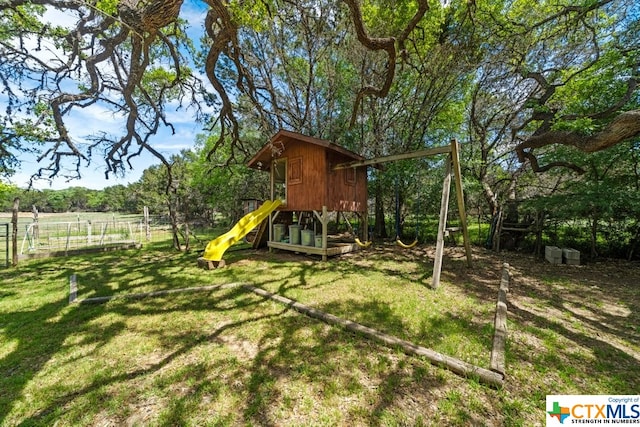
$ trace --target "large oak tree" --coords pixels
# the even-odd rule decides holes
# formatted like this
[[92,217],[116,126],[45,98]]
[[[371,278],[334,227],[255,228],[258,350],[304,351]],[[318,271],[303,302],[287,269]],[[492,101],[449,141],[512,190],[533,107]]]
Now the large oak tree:
[[[349,60],[355,41],[368,55],[367,67],[356,64],[347,68],[359,74],[349,90],[340,92],[348,101],[351,119],[339,127],[357,126],[365,100],[388,97],[395,81],[404,78],[403,68],[420,64],[424,46],[451,48],[468,75],[493,69],[492,85],[482,87],[510,108],[509,140],[520,161],[528,161],[536,171],[559,165],[572,166],[561,161],[540,165],[539,154],[557,143],[590,152],[601,150],[639,136],[638,81],[640,58],[638,46],[639,11],[635,0],[531,1],[461,1],[441,2],[420,0],[386,2],[378,0],[263,0],[241,1],[206,0],[202,47],[206,50],[200,61],[180,14],[185,4],[180,0],[7,0],[0,2],[0,83],[4,113],[0,122],[1,156],[8,170],[16,150],[31,148],[41,141],[42,177],[59,175],[67,158],[75,164],[70,177],[79,176],[80,165],[97,154],[106,161],[105,173],[118,173],[127,168],[130,158],[146,149],[170,166],[155,146],[154,136],[163,128],[173,129],[167,110],[177,105],[194,107],[194,118],[204,116],[205,106],[215,107],[209,126],[219,131],[214,149],[227,144],[231,157],[249,152],[242,139],[242,114],[253,107],[262,124],[295,127],[312,109],[280,95],[283,83],[294,85],[312,82],[309,72],[301,81],[290,76],[269,87],[269,79],[255,74],[260,68],[246,47],[251,35],[257,42],[280,32],[291,37],[287,51],[273,53],[290,59],[296,57],[296,40],[313,40],[313,33],[295,27],[308,24],[302,19],[317,11],[339,23],[350,37],[335,38],[331,55]],[[78,141],[77,130],[69,128],[69,118],[79,110],[99,106],[122,118],[122,130],[107,130]],[[283,122],[285,107],[298,116]],[[70,24],[57,24],[56,15],[70,18]],[[204,83],[198,79],[197,64],[201,64]],[[290,72],[295,61],[288,61],[283,70]],[[286,20],[292,13],[301,19]],[[285,33],[281,25],[292,25]],[[284,59],[277,56],[271,66]],[[309,126],[311,133],[320,127]]]

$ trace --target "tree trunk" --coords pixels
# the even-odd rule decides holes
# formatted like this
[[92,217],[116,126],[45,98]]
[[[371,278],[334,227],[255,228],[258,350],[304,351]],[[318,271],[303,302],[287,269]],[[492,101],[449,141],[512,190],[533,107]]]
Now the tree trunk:
[[636,222],[635,227],[634,237],[631,239],[628,252],[627,253],[627,260],[632,262],[634,254],[637,247],[640,242],[640,222]]
[[544,228],[545,215],[545,211],[538,211],[536,214],[536,235],[535,248],[534,252],[536,256],[540,256],[542,253],[542,240]]
[[598,256],[596,248],[597,240],[598,220],[597,216],[592,217],[591,238],[591,258],[594,259]]
[[185,242],[185,251],[187,251],[187,253],[190,249],[190,233],[188,221],[185,221],[185,238],[184,236]]
[[376,181],[375,190],[375,236],[381,238],[387,238],[388,236],[386,229],[382,189],[378,181]]
[[174,201],[174,196],[173,198],[169,193],[168,197],[168,201],[169,213],[172,230],[172,237],[173,245],[174,249],[180,251],[181,249],[180,245],[179,230],[177,215],[177,212]]
[[499,204],[497,198],[497,196],[490,186],[488,182],[485,181],[484,177],[480,179],[481,183],[483,195],[487,203],[491,210],[491,217],[495,216],[499,210]]

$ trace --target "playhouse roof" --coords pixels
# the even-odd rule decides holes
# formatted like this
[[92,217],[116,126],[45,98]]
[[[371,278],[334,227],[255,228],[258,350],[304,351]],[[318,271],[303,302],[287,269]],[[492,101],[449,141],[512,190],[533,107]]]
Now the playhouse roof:
[[279,153],[285,150],[288,144],[305,143],[317,145],[323,147],[328,150],[338,153],[344,156],[349,160],[365,160],[365,158],[333,143],[329,141],[312,137],[291,131],[284,130],[280,130],[251,158],[247,164],[251,168],[266,170],[274,158],[279,157]]

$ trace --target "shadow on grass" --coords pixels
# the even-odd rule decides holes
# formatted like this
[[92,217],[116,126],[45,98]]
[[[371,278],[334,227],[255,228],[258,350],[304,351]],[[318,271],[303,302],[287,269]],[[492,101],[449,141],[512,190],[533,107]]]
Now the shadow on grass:
[[[0,371],[2,375],[3,391],[0,395],[0,425],[11,411],[13,404],[22,397],[22,392],[24,388],[62,348],[67,337],[75,331],[76,327],[81,326],[90,319],[86,316],[78,315],[78,309],[64,310],[67,304],[67,298],[63,297],[55,301],[44,304],[32,309],[19,311],[3,312],[2,317],[3,341],[16,343],[13,350],[0,359]],[[121,329],[118,324],[107,328],[93,331],[93,335],[103,341],[107,341],[114,337]],[[92,317],[97,315],[105,309],[101,307],[92,311]]]
[[458,265],[447,272],[447,282],[480,299],[495,298],[498,292],[502,262],[509,262],[512,275],[511,286],[508,298],[508,322],[516,326],[509,326],[509,339],[507,345],[507,376],[511,367],[531,366],[540,377],[530,378],[530,386],[553,382],[559,385],[554,389],[538,390],[538,397],[542,400],[545,394],[580,393],[591,394],[635,394],[640,387],[640,320],[637,301],[640,301],[640,290],[631,275],[640,276],[637,264],[626,263],[628,280],[616,280],[615,275],[626,275],[615,262],[611,272],[602,266],[552,266],[532,256],[509,253],[501,253],[501,260],[485,251],[477,251],[473,270],[468,270]]
[[[60,271],[60,260],[39,261],[2,274],[1,327],[6,350],[0,354],[0,424],[49,425],[61,418],[67,423],[92,424],[104,417],[115,423],[177,425],[209,423],[223,425],[245,424],[266,425],[303,424],[311,420],[319,424],[411,425],[438,421],[439,399],[450,401],[452,417],[459,425],[491,412],[498,413],[511,402],[493,402],[494,391],[482,391],[489,401],[481,412],[471,398],[458,399],[454,393],[442,398],[442,387],[469,387],[469,382],[419,359],[408,357],[340,329],[320,323],[237,288],[140,300],[119,300],[94,307],[67,305],[69,274],[79,274],[79,298],[164,290],[245,281],[331,313],[434,349],[449,335],[468,335],[487,357],[491,345],[492,317],[482,310],[468,315],[464,310],[436,313],[411,326],[405,312],[376,297],[356,298],[345,293],[336,300],[318,302],[295,297],[333,291],[331,281],[316,280],[321,275],[346,282],[377,273],[386,281],[375,285],[382,287],[395,286],[398,300],[404,288],[417,287],[420,299],[415,307],[434,302],[445,304],[454,291],[474,301],[495,303],[500,272],[491,272],[500,261],[494,257],[477,263],[469,270],[455,257],[445,258],[442,287],[437,290],[428,289],[431,263],[425,248],[401,252],[383,249],[315,264],[303,257],[251,251],[229,252],[230,268],[213,271],[198,270],[194,254],[141,250],[64,259],[64,270]],[[510,308],[519,327],[530,326],[543,340],[548,330],[594,350],[604,363],[595,369],[601,381],[610,373],[621,379],[622,371],[640,371],[637,360],[623,357],[624,351],[589,334],[582,333],[516,300]],[[68,379],[64,388],[48,383],[48,397],[30,403],[29,386],[64,360],[70,364],[88,357],[96,359],[88,364],[101,372],[78,380]],[[507,366],[526,363],[552,367],[564,362],[565,353],[528,348],[518,341],[509,344]],[[514,295],[535,293],[540,304],[558,310],[566,308],[554,290],[514,288]],[[105,370],[104,349],[117,342],[122,346],[121,365]],[[610,334],[625,329],[624,321],[614,315],[601,314]],[[576,310],[574,316],[595,329],[599,322]],[[134,339],[153,339],[154,349],[137,348]],[[85,355],[69,353],[74,346],[91,348]],[[526,407],[515,410],[515,418],[532,408]],[[637,377],[630,376],[629,389],[637,386]],[[115,398],[116,404],[101,413]],[[16,408],[25,415],[11,413]],[[604,386],[614,388],[613,380]],[[600,293],[588,296],[596,300]]]
[[[278,425],[291,414],[282,413],[295,407],[312,412],[316,401],[322,401],[326,420],[365,419],[372,425],[378,425],[408,389],[424,393],[443,384],[441,378],[423,378],[430,368],[418,362],[413,366],[395,353],[351,334],[293,313],[237,288],[189,296],[147,299],[136,301],[120,300],[97,306],[68,305],[68,277],[72,272],[80,275],[80,294],[84,297],[137,292],[153,285],[153,290],[172,289],[188,286],[191,278],[206,273],[196,269],[194,260],[188,255],[129,250],[125,253],[97,254],[64,259],[65,269],[60,271],[60,260],[39,260],[3,274],[3,302],[13,298],[13,303],[2,306],[2,339],[7,348],[0,360],[0,424],[49,425],[64,416],[68,422],[85,423],[99,408],[89,408],[89,418],[76,408],[86,396],[99,395],[99,402],[105,403],[112,387],[136,390],[140,382],[151,377],[158,383],[184,382],[190,391],[182,395],[172,396],[167,407],[159,410],[155,421],[162,425],[188,424],[201,407],[203,398],[218,400],[224,390],[242,402],[237,412],[217,414],[221,423],[249,422],[264,425]],[[188,316],[207,318],[200,328],[175,331],[161,325],[146,327],[136,333],[156,337],[164,355],[146,366],[137,366],[135,352],[125,356],[131,358],[131,368],[104,369],[101,350],[126,334],[131,324],[158,316]],[[41,401],[29,402],[34,397],[24,393],[33,381],[62,363],[70,365],[88,357],[97,359],[90,365],[101,372],[78,381],[74,390],[68,391],[73,378],[67,378],[64,386],[44,382]],[[397,330],[404,328],[401,317],[379,302],[364,303],[347,300],[325,309],[360,314],[364,319]],[[312,264],[295,270],[286,264],[270,264],[270,269],[281,270],[280,290],[285,293],[297,288],[310,288],[308,278],[317,268]],[[228,344],[246,335],[254,350],[238,363],[238,354],[219,359],[182,361],[201,348],[217,351],[236,347]],[[331,401],[350,398],[362,399],[362,411],[353,406],[345,414],[337,415]],[[70,352],[73,346],[92,348],[83,355]],[[131,415],[114,408],[118,421],[122,422]],[[217,279],[232,277],[233,271],[217,272]],[[136,399],[143,399],[144,390],[130,391]],[[19,402],[21,414],[7,420]],[[355,274],[350,267],[339,266],[343,274]],[[169,367],[178,372],[178,376],[166,374]],[[200,278],[200,284],[209,284],[206,276]],[[118,315],[106,323],[102,318]],[[418,385],[416,377],[423,379]]]
[[[79,397],[90,394],[111,385],[130,382],[142,377],[155,373],[175,362],[178,358],[187,354],[195,347],[204,343],[214,340],[228,330],[241,327],[247,324],[279,316],[279,314],[274,315],[256,316],[242,321],[229,323],[208,334],[203,334],[195,338],[185,338],[183,342],[177,342],[171,339],[172,345],[179,347],[170,353],[159,361],[145,368],[128,371],[96,380],[89,385],[81,388],[69,394],[59,396],[46,407],[41,409],[33,416],[25,420],[22,424],[39,424],[48,425],[56,419],[49,417],[59,408],[67,406]],[[190,413],[179,410],[185,406],[180,404],[179,398],[177,401],[172,401],[169,412],[170,416],[164,420],[164,425],[186,425],[186,421],[180,418]],[[203,378],[202,365],[195,363],[194,368],[188,367],[187,375],[196,378]],[[205,383],[197,384],[196,388],[209,389]],[[119,311],[125,314],[130,314],[127,309],[120,308]]]

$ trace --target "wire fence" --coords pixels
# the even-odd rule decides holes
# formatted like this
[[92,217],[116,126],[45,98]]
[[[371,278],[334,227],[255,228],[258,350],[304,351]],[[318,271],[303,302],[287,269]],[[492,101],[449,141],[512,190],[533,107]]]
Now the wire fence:
[[10,245],[10,223],[0,223],[0,267],[7,268],[10,264],[10,253],[9,249]]
[[46,223],[33,223],[28,225],[24,234],[20,247],[20,255],[45,252],[67,252],[73,250],[95,248],[109,246],[142,243],[147,227],[141,222],[119,221],[98,221],[84,220],[82,221]]
[[[163,216],[148,216],[145,221],[145,216],[137,215],[122,216],[114,215],[98,215],[94,217],[86,215],[82,218],[78,215],[63,215],[38,221],[22,216],[18,220],[17,249],[18,258],[26,258],[46,256],[64,255],[103,248],[120,247],[158,242],[170,240],[172,235],[172,228],[169,219]],[[13,234],[11,222],[0,222],[0,268],[6,268],[11,265],[13,257],[12,238]],[[63,219],[56,221],[51,221],[51,219]]]

